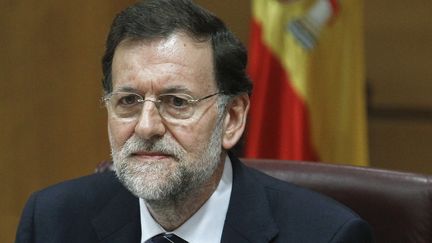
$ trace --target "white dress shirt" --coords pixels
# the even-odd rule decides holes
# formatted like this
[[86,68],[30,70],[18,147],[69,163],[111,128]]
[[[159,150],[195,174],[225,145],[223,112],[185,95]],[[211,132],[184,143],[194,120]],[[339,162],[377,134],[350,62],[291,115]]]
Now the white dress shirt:
[[233,177],[232,166],[229,157],[227,156],[225,161],[223,174],[219,183],[216,189],[211,196],[196,213],[178,228],[171,232],[166,232],[153,218],[147,208],[144,200],[139,198],[141,226],[141,243],[143,243],[152,237],[161,233],[173,233],[182,238],[190,243],[198,243],[202,242],[211,243],[219,243],[221,240],[222,232],[231,194]]

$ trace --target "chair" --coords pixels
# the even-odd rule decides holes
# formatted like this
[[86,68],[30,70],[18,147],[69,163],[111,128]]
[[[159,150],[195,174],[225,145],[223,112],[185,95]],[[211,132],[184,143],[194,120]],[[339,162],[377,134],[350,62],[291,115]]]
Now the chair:
[[[371,225],[377,242],[392,243],[428,243],[432,242],[432,176],[413,173],[408,173],[365,167],[361,167],[320,163],[257,159],[242,159],[244,163],[269,175],[324,194],[344,204],[357,213]],[[111,162],[102,162],[95,171],[100,172],[111,169]]]
[[324,194],[344,204],[356,212],[371,225],[377,242],[399,242],[403,243],[420,242],[432,242],[432,176],[412,173],[406,173],[373,168],[319,163],[311,163],[275,160],[248,160],[242,160],[248,165],[276,178],[296,184]]

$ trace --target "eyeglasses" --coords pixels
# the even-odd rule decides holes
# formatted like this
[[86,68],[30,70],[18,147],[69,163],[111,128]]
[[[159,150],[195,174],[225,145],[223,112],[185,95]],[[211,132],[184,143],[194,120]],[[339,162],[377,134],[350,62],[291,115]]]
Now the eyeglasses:
[[196,111],[196,105],[200,102],[222,93],[223,92],[217,92],[201,98],[195,99],[191,96],[187,94],[177,93],[168,93],[159,95],[156,100],[146,99],[142,96],[138,94],[129,92],[114,92],[103,97],[103,100],[106,104],[109,110],[118,118],[130,119],[131,118],[138,118],[143,110],[143,106],[146,101],[153,102],[158,110],[162,118],[169,120],[185,120],[193,117]]

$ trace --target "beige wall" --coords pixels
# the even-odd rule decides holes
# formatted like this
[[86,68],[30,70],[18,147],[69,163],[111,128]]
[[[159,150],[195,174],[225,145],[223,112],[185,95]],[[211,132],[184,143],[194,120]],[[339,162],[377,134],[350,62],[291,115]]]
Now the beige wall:
[[432,46],[432,0],[414,0],[410,1],[398,0],[366,0],[365,5],[365,31],[367,75],[371,90],[370,104],[372,108],[369,117],[370,152],[373,166],[426,173],[432,173]]
[[101,78],[100,61],[103,50],[104,39],[113,15],[127,2],[99,0],[54,1],[42,0],[23,0],[19,1],[0,1],[0,30],[2,31],[0,41],[0,130],[0,189],[2,196],[0,203],[0,242],[13,242],[16,225],[24,203],[31,192],[42,187],[70,178],[91,173],[96,162],[108,158],[109,153],[106,135],[105,114],[98,100],[101,94],[100,82]]
[[[2,32],[0,41],[0,189],[3,195],[0,205],[0,242],[12,242],[20,213],[26,199],[32,191],[66,179],[91,173],[97,162],[109,158],[109,154],[105,123],[105,111],[99,104],[101,75],[100,64],[104,40],[114,13],[133,0],[112,1],[98,0],[86,1],[80,0],[74,1],[22,0],[0,2],[0,28]],[[373,92],[372,105],[379,108],[402,108],[427,111],[432,110],[431,85],[432,44],[431,0],[382,0],[378,1],[366,0],[366,47],[368,75]],[[432,144],[432,121],[423,115],[411,116],[397,109],[396,116],[376,115],[370,117],[370,138],[372,165],[382,167],[432,173],[430,148]],[[249,0],[202,0],[197,1],[221,17],[243,41],[247,43],[250,17]]]
[[365,6],[366,42],[368,77],[374,90],[373,105],[383,107],[397,107],[417,109],[432,109],[432,16],[432,0],[414,0],[410,1],[396,0],[367,0]]

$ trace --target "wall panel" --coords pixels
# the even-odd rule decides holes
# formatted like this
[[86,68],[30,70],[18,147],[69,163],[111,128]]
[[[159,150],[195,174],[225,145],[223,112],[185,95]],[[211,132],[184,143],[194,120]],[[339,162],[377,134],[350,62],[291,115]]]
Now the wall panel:
[[24,0],[20,1],[1,1],[0,6],[0,28],[2,32],[0,40],[0,122],[1,126],[0,139],[0,190],[4,196],[0,202],[0,242],[13,242],[16,226],[24,203],[30,192],[66,179],[91,173],[98,161],[109,158],[109,152],[106,133],[105,112],[100,105],[99,98],[102,93],[100,83],[101,77],[100,60],[103,52],[104,40],[114,13],[131,1],[79,0],[75,1]]

